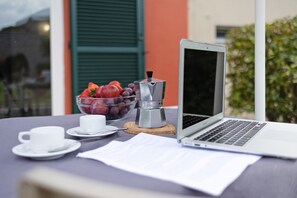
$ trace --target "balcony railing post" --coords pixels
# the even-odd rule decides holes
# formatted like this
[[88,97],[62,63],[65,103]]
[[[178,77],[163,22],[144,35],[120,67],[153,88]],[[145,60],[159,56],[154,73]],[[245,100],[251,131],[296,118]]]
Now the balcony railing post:
[[255,119],[259,121],[265,121],[265,66],[265,0],[255,0]]

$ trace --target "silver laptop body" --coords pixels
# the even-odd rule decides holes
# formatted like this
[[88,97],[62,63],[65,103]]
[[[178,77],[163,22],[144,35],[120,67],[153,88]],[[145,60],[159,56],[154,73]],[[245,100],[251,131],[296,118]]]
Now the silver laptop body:
[[[202,141],[198,139],[210,130],[216,127],[226,121],[234,119],[224,117],[225,86],[226,74],[226,47],[218,45],[196,42],[186,39],[182,39],[180,43],[179,60],[178,114],[177,137],[178,142],[185,146],[204,148],[236,152],[248,153],[266,156],[297,159],[297,124],[269,122],[261,123],[266,125],[247,142],[243,146],[238,146],[234,144],[225,144],[214,142]],[[202,120],[184,127],[183,116],[197,116]],[[249,120],[236,119],[236,120],[251,121]]]

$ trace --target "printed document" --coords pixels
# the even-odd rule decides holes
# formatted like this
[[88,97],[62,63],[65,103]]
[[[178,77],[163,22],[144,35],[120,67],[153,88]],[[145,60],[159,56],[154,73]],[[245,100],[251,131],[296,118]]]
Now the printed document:
[[113,141],[106,145],[97,149],[78,154],[78,157],[92,159],[100,161],[106,164],[123,170],[142,175],[172,182],[197,190],[207,193],[214,196],[219,196],[229,184],[231,184],[249,165],[254,163],[261,158],[260,156],[227,152],[209,150],[186,147],[177,144],[177,139],[141,133],[125,142]]

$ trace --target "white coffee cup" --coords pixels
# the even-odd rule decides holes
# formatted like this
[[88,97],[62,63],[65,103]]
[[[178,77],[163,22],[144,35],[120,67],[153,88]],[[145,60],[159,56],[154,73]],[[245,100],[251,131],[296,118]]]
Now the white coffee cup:
[[[55,126],[45,126],[43,127],[39,127],[33,128],[29,131],[27,131],[19,132],[18,139],[21,143],[26,143],[27,145],[32,151],[40,153],[47,152],[56,148],[64,146],[64,143],[65,131],[63,127]],[[28,139],[24,139],[25,135],[26,136],[30,137]]]
[[85,115],[80,117],[80,122],[79,120],[81,131],[79,132],[87,134],[99,132],[106,127],[106,117],[103,115]]

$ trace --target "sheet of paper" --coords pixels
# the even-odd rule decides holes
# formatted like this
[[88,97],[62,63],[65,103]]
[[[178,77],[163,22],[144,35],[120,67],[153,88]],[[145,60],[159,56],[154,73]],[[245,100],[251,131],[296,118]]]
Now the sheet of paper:
[[112,141],[106,146],[90,151],[78,154],[78,157],[87,158],[97,160],[114,167],[135,173],[147,176],[169,181],[216,196],[220,195],[228,185],[232,183],[245,169],[249,165],[260,159],[260,156],[222,152],[184,147],[178,144],[176,139],[140,133],[131,139],[125,142]]

